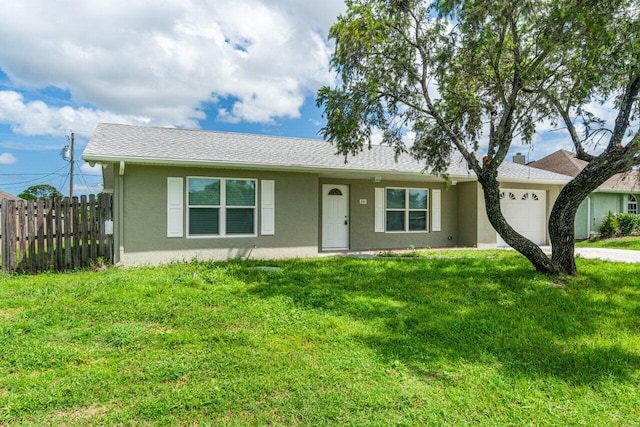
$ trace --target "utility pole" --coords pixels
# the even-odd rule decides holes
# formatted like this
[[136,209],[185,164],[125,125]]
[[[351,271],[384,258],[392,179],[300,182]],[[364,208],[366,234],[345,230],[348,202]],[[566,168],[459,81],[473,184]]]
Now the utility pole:
[[73,131],[71,131],[70,136],[65,137],[70,141],[70,146],[66,145],[61,152],[63,159],[70,162],[70,173],[69,178],[70,176],[69,198],[73,197],[74,173],[74,162],[75,164],[74,155],[74,144],[75,140]]
[[71,131],[70,142],[71,145],[70,150],[70,183],[69,198],[73,197],[74,174],[74,161],[75,163],[74,156],[74,133],[75,132]]

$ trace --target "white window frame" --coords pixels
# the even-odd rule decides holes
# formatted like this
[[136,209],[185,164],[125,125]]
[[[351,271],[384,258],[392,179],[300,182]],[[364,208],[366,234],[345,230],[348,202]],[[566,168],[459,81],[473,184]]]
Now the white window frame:
[[[626,212],[629,213],[638,214],[638,198],[636,195],[632,194],[628,194],[627,199],[627,206]],[[632,210],[630,207],[633,206]]]
[[[214,238],[236,238],[257,237],[258,229],[258,179],[254,178],[228,177],[192,176],[187,176],[186,183],[186,188],[185,192],[187,213],[186,218],[186,237],[191,239]],[[239,208],[250,208],[254,209],[254,222],[253,227],[254,233],[250,234],[226,234],[226,215],[227,211],[226,200],[226,180],[254,181],[254,206],[231,206],[230,209]],[[220,205],[189,205],[189,181],[192,179],[211,179],[220,181]],[[196,209],[201,208],[216,208],[220,209],[219,214],[219,234],[195,235],[190,235],[190,217],[189,213],[192,208]]]
[[[404,187],[385,187],[384,192],[384,225],[385,233],[398,234],[429,233],[430,228],[429,225],[429,204],[431,199],[430,188]],[[405,216],[405,230],[387,230],[387,213],[390,211],[400,212],[404,210]],[[405,208],[387,208],[387,189],[398,190],[405,190]],[[410,190],[425,191],[427,192],[427,205],[426,209],[413,209],[409,207],[409,196]],[[409,230],[409,212],[425,212],[425,230]]]

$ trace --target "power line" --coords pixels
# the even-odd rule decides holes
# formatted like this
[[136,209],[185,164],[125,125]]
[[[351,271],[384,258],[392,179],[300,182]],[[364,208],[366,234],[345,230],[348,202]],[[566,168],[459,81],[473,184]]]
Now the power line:
[[65,185],[69,176],[69,174],[65,174],[64,177],[64,178],[58,188],[60,189],[64,188]]
[[[84,183],[88,190],[89,189],[93,187],[86,181],[85,174],[81,173],[76,173],[76,175],[79,175],[82,179]],[[76,166],[79,172],[81,172],[80,167],[77,163]]]
[[66,174],[51,172],[53,173],[14,173],[0,174],[0,176],[45,176],[52,175],[56,174],[61,176]]
[[9,183],[0,183],[3,187],[12,187],[31,183],[35,182],[47,177],[55,175],[61,175],[57,172],[60,172],[61,170],[66,168],[66,166],[63,166],[63,167],[53,172],[31,180],[17,182]]

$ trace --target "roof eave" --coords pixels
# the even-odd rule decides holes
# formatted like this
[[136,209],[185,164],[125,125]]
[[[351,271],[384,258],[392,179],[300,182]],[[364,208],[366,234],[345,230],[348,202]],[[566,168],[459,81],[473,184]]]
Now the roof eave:
[[630,189],[621,189],[601,188],[597,188],[597,189],[592,192],[595,193],[606,193],[627,194],[636,194],[640,193],[640,188]]
[[553,185],[564,185],[571,181],[570,180],[556,179],[546,179],[524,178],[502,178],[498,177],[499,184],[509,184],[513,183],[520,184],[530,184]]
[[[126,163],[135,164],[165,166],[231,168],[249,170],[260,170],[315,173],[319,174],[337,172],[351,172],[355,175],[369,174],[373,175],[390,174],[400,177],[415,177],[419,175],[436,176],[423,172],[414,172],[394,170],[347,168],[332,167],[322,167],[302,165],[283,165],[214,161],[199,161],[179,159],[136,157],[108,156],[102,155],[83,154],[82,158],[88,162],[103,163],[118,163],[122,161]],[[499,178],[500,183],[510,183],[563,185],[571,180],[522,178]],[[451,174],[448,179],[456,181],[477,181],[474,174],[455,175]],[[444,177],[439,179],[444,181]]]
[[[228,168],[250,170],[264,170],[275,171],[316,173],[321,174],[335,172],[353,172],[353,174],[369,174],[373,175],[390,174],[401,176],[414,177],[418,175],[435,176],[427,173],[403,171],[391,169],[386,170],[380,169],[361,169],[349,168],[348,162],[344,168],[340,167],[323,167],[300,165],[281,165],[253,163],[223,162],[225,161],[199,161],[179,159],[156,158],[111,156],[84,154],[81,156],[86,162],[103,163],[118,163],[122,161],[126,163],[133,164],[165,166],[196,167],[205,167]],[[475,180],[475,175],[449,175],[450,180]],[[444,177],[439,179],[444,181]]]

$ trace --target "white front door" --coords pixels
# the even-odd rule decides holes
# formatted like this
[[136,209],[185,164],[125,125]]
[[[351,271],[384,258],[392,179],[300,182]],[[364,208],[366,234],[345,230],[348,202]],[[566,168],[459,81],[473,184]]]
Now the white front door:
[[[500,196],[502,213],[509,224],[519,233],[533,242],[540,245],[546,244],[546,192],[541,190],[527,190],[501,189]],[[497,246],[501,247],[508,246],[501,237],[497,234]]]
[[322,250],[344,250],[349,249],[349,187],[345,185],[322,185],[323,194],[322,199],[323,206],[322,213]]

